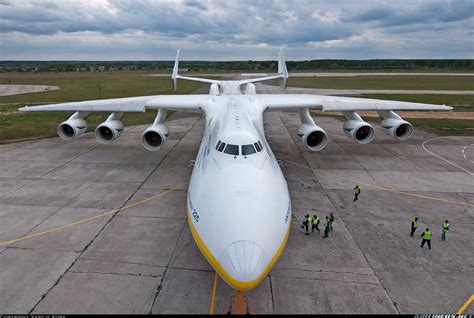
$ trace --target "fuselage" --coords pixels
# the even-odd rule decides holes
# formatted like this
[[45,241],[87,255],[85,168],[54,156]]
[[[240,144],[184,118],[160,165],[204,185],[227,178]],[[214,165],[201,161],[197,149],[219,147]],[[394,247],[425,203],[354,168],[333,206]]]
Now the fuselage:
[[259,284],[266,276],[282,253],[288,238],[291,220],[291,203],[287,185],[280,167],[265,138],[263,126],[263,111],[253,103],[248,95],[232,95],[214,96],[214,105],[205,109],[205,128],[203,137],[191,177],[187,198],[188,220],[192,234],[201,252],[216,271],[229,285],[238,290],[250,290]]

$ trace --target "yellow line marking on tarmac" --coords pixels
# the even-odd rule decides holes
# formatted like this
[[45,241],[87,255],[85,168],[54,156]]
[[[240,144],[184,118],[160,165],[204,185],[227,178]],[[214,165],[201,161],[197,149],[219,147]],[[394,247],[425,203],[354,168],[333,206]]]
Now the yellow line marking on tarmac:
[[469,298],[464,304],[458,311],[456,314],[459,315],[463,314],[463,313],[468,306],[469,308],[469,306],[474,300],[474,294],[472,294]]
[[2,246],[14,243],[20,241],[40,236],[57,231],[87,222],[110,214],[117,213],[122,210],[124,210],[144,203],[154,199],[158,198],[178,189],[190,182],[188,181],[164,192],[158,194],[120,208],[109,211],[90,217],[85,218],[69,224],[54,228],[41,232],[29,235],[8,241],[0,242],[0,246]]
[[427,196],[415,194],[387,188],[373,184],[368,183],[358,180],[353,179],[349,177],[346,177],[318,169],[305,166],[289,160],[281,159],[282,160],[300,167],[318,172],[338,178],[350,181],[355,183],[382,190],[396,193],[404,195],[426,199],[443,202],[452,204],[461,205],[472,207],[474,207],[474,204],[459,201],[455,201],[444,199]]
[[215,300],[217,287],[218,277],[217,271],[215,274],[214,285],[212,295],[210,310],[210,315],[212,315],[214,314]]

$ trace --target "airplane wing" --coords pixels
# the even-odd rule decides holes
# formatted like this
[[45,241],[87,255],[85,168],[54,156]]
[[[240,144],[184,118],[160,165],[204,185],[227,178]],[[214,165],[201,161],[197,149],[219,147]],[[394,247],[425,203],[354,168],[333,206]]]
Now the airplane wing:
[[153,95],[149,96],[144,96],[124,98],[93,100],[77,102],[71,102],[29,107],[28,106],[18,109],[23,112],[46,111],[68,111],[91,112],[99,111],[114,112],[144,112],[148,109],[163,109],[180,111],[185,112],[200,112],[202,105],[209,97],[209,95]]
[[323,110],[325,112],[365,111],[414,110],[452,110],[452,107],[444,105],[438,105],[419,103],[393,101],[373,99],[344,97],[302,94],[258,94],[261,103],[265,110],[270,111],[298,109],[310,108]]

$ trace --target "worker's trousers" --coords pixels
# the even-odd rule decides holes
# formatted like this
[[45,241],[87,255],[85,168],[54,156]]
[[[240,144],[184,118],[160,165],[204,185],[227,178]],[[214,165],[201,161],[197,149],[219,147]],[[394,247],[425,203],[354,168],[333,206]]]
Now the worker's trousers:
[[446,240],[446,235],[447,231],[443,230],[442,233],[441,240],[444,241]]
[[427,239],[422,239],[422,242],[421,247],[423,247],[425,243],[425,241],[428,245],[429,249],[431,249],[431,246],[430,241],[431,241],[430,239],[426,240]]

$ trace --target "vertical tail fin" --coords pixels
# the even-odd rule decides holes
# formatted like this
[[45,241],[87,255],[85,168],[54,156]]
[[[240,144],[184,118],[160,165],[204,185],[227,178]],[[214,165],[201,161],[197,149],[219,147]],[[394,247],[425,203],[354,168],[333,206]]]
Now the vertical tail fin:
[[278,55],[278,73],[283,77],[279,80],[280,82],[280,87],[284,89],[286,89],[287,85],[287,80],[289,76],[288,73],[284,56],[283,51],[281,48]]
[[175,60],[175,62],[172,75],[173,87],[173,88],[176,92],[177,88],[177,78],[178,74],[179,56],[180,51],[178,48]]

